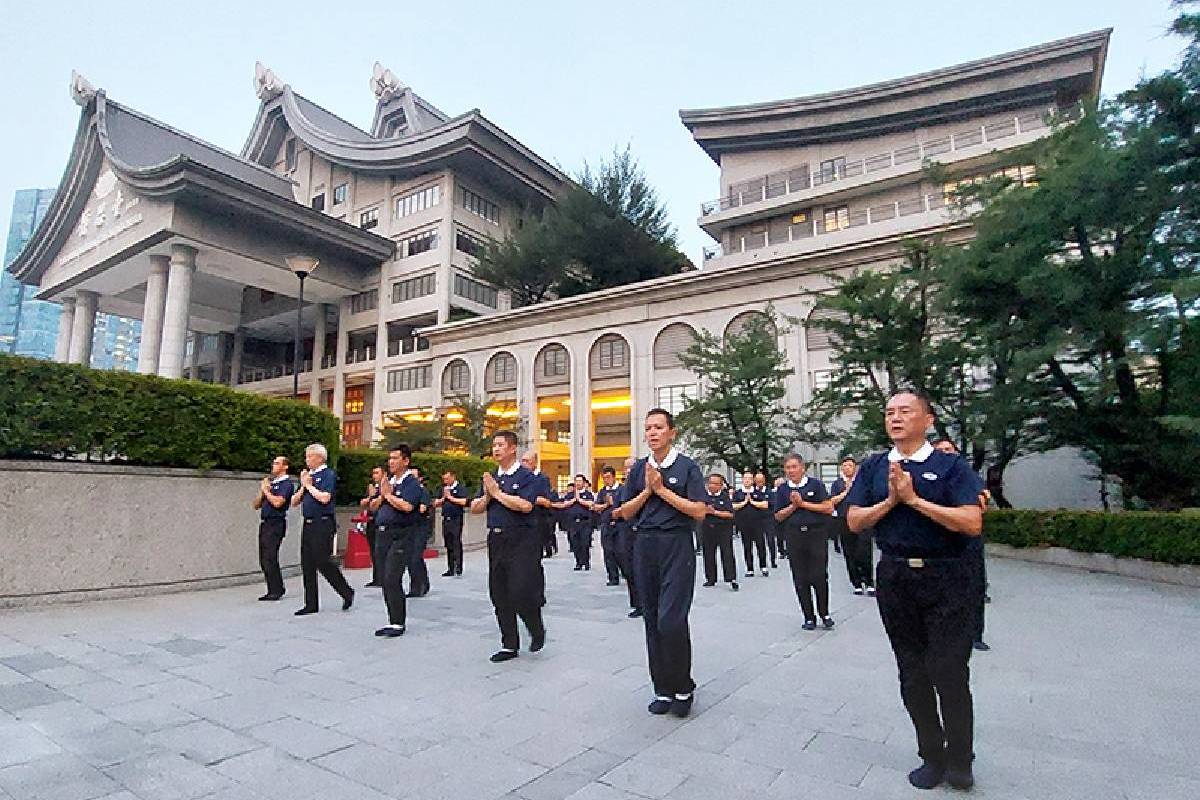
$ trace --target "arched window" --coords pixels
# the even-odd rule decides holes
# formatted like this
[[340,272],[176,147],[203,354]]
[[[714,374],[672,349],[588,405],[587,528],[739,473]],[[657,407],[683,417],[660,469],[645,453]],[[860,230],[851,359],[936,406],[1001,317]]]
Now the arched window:
[[824,320],[847,320],[846,314],[840,311],[822,308],[817,308],[809,316],[806,323],[806,335],[807,349],[811,351],[832,349],[836,343],[833,332],[822,326],[814,323]]
[[606,334],[596,341],[591,350],[589,371],[592,378],[602,378],[626,376],[630,375],[630,367],[629,348],[625,339],[617,334]]
[[469,393],[470,385],[470,370],[468,365],[463,359],[455,359],[448,364],[443,374],[442,391],[443,396],[450,396]]
[[765,313],[758,311],[748,311],[740,313],[734,317],[726,327],[724,337],[727,339],[732,336],[742,333],[751,322],[758,318],[762,318],[767,319],[770,332],[773,339],[778,338],[778,333],[773,322],[771,322]]
[[655,339],[653,351],[653,364],[655,369],[669,369],[681,367],[678,356],[696,340],[696,333],[694,329],[685,323],[672,323],[662,330]]
[[534,367],[534,382],[536,386],[544,386],[570,383],[570,359],[569,354],[565,347],[560,344],[550,344],[543,348],[536,357]]
[[517,362],[514,356],[507,352],[499,352],[492,356],[487,365],[485,377],[485,392],[514,389],[517,387],[518,374],[517,369]]

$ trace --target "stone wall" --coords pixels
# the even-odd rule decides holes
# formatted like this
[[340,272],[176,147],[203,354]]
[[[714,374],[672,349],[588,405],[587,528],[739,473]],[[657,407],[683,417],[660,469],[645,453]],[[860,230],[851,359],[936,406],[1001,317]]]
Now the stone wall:
[[[0,461],[0,607],[166,592],[261,580],[257,559],[257,512],[250,507],[263,473],[132,467],[85,462]],[[289,531],[281,551],[281,562],[287,569],[299,564],[299,515],[295,509],[289,515]]]

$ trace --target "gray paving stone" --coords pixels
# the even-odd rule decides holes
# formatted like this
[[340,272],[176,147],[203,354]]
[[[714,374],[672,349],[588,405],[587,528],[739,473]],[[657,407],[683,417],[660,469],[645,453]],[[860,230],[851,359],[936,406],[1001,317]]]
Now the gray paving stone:
[[186,724],[157,731],[146,737],[149,743],[165,751],[179,754],[203,765],[212,765],[236,755],[264,747],[262,742],[234,732],[205,720],[198,720]]
[[119,792],[122,787],[99,770],[71,754],[57,754],[0,770],[0,787],[14,797],[23,800],[90,800]]
[[599,782],[620,790],[651,798],[661,798],[666,796],[682,784],[689,777],[686,773],[673,769],[650,764],[636,764],[625,762],[601,776]]
[[104,726],[61,733],[54,738],[56,742],[91,765],[98,767],[107,767],[146,755],[155,749],[142,735],[130,728],[117,723],[111,723]]
[[32,681],[0,686],[0,709],[11,712],[19,712],[26,709],[58,702],[65,699],[62,693],[41,683]]
[[31,725],[23,722],[0,722],[0,768],[21,764],[61,752],[61,748]]
[[576,792],[591,783],[594,779],[586,774],[570,771],[564,768],[557,768],[549,771],[516,789],[515,793],[525,800],[559,800]]
[[96,709],[102,709],[147,698],[149,694],[141,689],[106,678],[77,685],[62,687],[62,693],[78,700],[86,705]]
[[280,719],[247,729],[246,734],[252,737],[303,760],[309,760],[355,744],[355,740],[333,730],[289,717]]
[[134,758],[105,769],[105,773],[137,795],[158,800],[188,800],[204,797],[234,784],[228,778],[175,754],[156,752]]
[[180,637],[166,641],[155,643],[155,646],[174,654],[188,657],[213,653],[219,651],[221,647],[199,640]]
[[33,653],[22,655],[18,655],[0,659],[0,664],[23,674],[33,676],[39,671],[59,667],[67,666],[69,662],[62,658],[48,653]]
[[164,700],[156,698],[148,698],[106,708],[105,715],[142,733],[150,733],[161,729],[185,724],[197,720],[195,716]]

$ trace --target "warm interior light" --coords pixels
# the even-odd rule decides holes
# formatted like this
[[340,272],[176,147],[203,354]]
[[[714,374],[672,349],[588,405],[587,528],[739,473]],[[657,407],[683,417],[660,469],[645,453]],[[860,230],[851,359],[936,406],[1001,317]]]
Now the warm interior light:
[[505,419],[515,418],[519,416],[519,411],[513,407],[491,406],[486,411],[486,415],[492,417],[497,417]]
[[543,415],[552,415],[558,413],[558,409],[544,406],[539,408],[539,413]]
[[631,408],[632,402],[630,397],[618,398],[592,401],[591,406],[593,410],[611,409],[618,408]]
[[465,419],[465,415],[463,413],[456,411],[452,411],[445,414],[445,419],[452,421],[461,421]]

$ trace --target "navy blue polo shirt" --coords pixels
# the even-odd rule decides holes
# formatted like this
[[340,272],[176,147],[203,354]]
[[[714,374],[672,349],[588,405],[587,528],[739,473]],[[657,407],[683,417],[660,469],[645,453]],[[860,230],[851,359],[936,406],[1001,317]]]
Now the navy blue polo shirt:
[[[823,483],[807,474],[797,487],[786,480],[775,491],[771,508],[773,512],[781,511],[791,504],[790,496],[793,491],[799,492],[803,500],[810,503],[818,503],[828,499],[829,495]],[[793,513],[780,523],[784,531],[798,531],[803,527],[811,528],[825,524],[830,519],[828,515],[798,507]]]
[[[544,473],[540,472],[533,473],[541,497],[544,496],[552,502],[558,502],[559,499],[552,487],[549,478]],[[534,515],[545,520],[555,515],[555,510],[549,507],[535,506]]]
[[621,488],[619,484],[615,484],[610,488],[602,487],[596,496],[596,501],[601,504],[608,503],[612,503],[612,505],[603,509],[600,513],[599,518],[599,522],[601,526],[606,527],[612,525],[612,512],[619,503],[617,499]]
[[[843,492],[846,487],[846,481],[840,474],[839,477],[830,483],[829,490],[830,497],[834,496]],[[835,505],[836,516],[843,519],[845,518],[849,495],[840,502]]]
[[279,519],[286,519],[286,513],[295,490],[295,486],[290,475],[284,475],[271,481],[269,492],[272,496],[284,498],[285,504],[278,509],[264,499],[260,509],[260,520]]
[[733,501],[727,490],[723,489],[715,495],[711,494],[706,491],[704,499],[709,508],[704,520],[704,526],[710,530],[721,530],[733,526],[733,520],[715,516],[712,512],[716,511],[733,512]]
[[750,499],[756,502],[766,502],[767,508],[758,508],[751,506],[746,507],[754,514],[753,518],[762,521],[766,521],[771,515],[771,508],[772,494],[771,490],[764,486],[760,488],[756,485],[750,493]]
[[[540,481],[534,473],[519,463],[511,474],[504,474],[499,470],[492,473],[504,493],[515,495],[535,505],[538,497],[548,497],[547,488],[548,482]],[[497,500],[490,500],[487,506],[486,515],[488,529],[504,529],[530,527],[534,524],[533,513],[521,513],[510,510]],[[476,497],[484,497],[483,487]]]
[[[586,520],[590,518],[592,514],[591,510],[578,504],[573,504],[564,509],[569,519],[576,521]],[[595,501],[595,496],[591,491],[586,489],[578,492],[573,489],[562,496],[563,501],[569,501],[573,500],[577,497],[582,500],[589,501]]]
[[414,506],[413,510],[409,512],[403,512],[395,507],[385,499],[378,510],[375,521],[378,526],[403,528],[418,525],[423,519],[417,507],[420,503],[424,488],[419,480],[413,474],[406,472],[402,477],[391,477],[387,479],[391,484],[393,494]]
[[320,503],[313,497],[311,492],[305,491],[301,505],[303,517],[308,519],[333,516],[335,512],[334,497],[336,493],[336,476],[335,471],[324,464],[317,469],[310,472],[314,489],[331,494],[328,503]]
[[[874,526],[875,539],[881,551],[887,555],[907,558],[926,557],[956,557],[962,555],[976,538],[953,532],[905,504],[898,504]],[[909,459],[899,459],[900,467],[912,475],[914,488],[918,496],[935,504],[952,507],[976,505],[983,483],[960,455],[943,453],[926,444]],[[863,508],[873,506],[886,499],[888,491],[889,453],[872,454],[862,465],[846,500],[847,505]]]
[[[663,478],[664,486],[684,498],[693,501],[704,502],[708,496],[701,471],[697,464],[689,458],[672,450],[663,462],[668,462],[659,468]],[[669,532],[682,530],[691,531],[695,523],[694,519],[680,512],[657,495],[651,494],[632,522],[634,530],[641,532]],[[645,474],[648,458],[642,458],[632,467],[626,478],[625,498],[634,498],[645,489]]]
[[[740,526],[748,524],[755,520],[758,509],[756,509],[747,502],[743,507],[735,511],[735,522]],[[742,503],[752,492],[748,493],[744,488],[740,488],[733,492],[732,497],[733,503]]]
[[[444,500],[441,507],[442,515],[443,520],[461,520],[464,515],[464,507]],[[463,499],[467,497],[466,492],[460,483],[456,481],[449,489],[449,495],[455,498]]]

